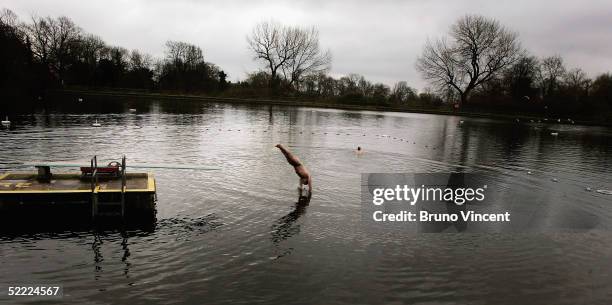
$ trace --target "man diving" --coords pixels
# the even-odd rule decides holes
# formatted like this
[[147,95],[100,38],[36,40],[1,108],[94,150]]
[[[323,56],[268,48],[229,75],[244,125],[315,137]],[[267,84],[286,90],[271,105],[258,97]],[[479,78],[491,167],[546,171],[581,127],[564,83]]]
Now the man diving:
[[279,148],[286,158],[289,164],[290,164],[294,167],[296,174],[300,177],[299,184],[299,188],[300,198],[305,198],[309,199],[312,194],[312,182],[311,177],[309,172],[306,168],[295,155],[294,155],[286,148],[281,144],[277,144],[275,147]]

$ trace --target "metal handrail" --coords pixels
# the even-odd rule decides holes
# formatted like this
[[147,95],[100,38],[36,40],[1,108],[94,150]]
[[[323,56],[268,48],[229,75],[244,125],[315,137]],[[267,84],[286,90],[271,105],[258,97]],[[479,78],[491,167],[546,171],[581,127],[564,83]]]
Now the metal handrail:
[[97,203],[97,196],[96,189],[98,186],[98,179],[97,156],[95,156],[91,159],[90,163],[92,171],[91,177],[91,181],[92,203],[92,218],[95,218],[97,214],[97,208],[98,210]]
[[[98,176],[99,174],[98,169],[97,156],[95,156],[91,159],[90,163],[92,171],[91,178],[92,206],[92,217],[95,218],[98,214],[98,191],[99,185]],[[125,206],[127,185],[126,164],[126,159],[125,154],[122,158],[120,171],[121,185],[121,190],[120,194],[121,198],[120,205],[121,203],[121,213],[122,219],[125,215]]]
[[121,177],[122,181],[121,188],[121,216],[124,217],[125,213],[125,193],[127,188],[126,183],[126,159],[125,155],[122,156],[121,171]]

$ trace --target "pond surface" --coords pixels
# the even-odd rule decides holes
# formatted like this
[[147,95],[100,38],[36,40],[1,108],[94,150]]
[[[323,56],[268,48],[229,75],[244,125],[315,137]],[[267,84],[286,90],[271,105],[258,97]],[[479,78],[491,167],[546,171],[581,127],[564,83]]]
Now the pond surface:
[[[600,189],[612,189],[612,129],[569,125],[520,124],[495,120],[434,115],[344,111],[324,109],[181,102],[86,100],[76,114],[57,108],[46,114],[14,117],[11,130],[0,130],[0,171],[15,170],[20,164],[36,161],[87,162],[94,153],[103,159],[116,159],[125,154],[129,163],[164,164],[220,167],[220,171],[154,169],[158,189],[157,220],[154,230],[4,232],[0,234],[0,283],[56,283],[64,286],[64,302],[99,304],[110,303],[289,304],[609,304],[612,297],[612,196],[596,192]],[[362,220],[360,197],[360,173],[458,172],[482,174],[504,194],[496,204],[536,204],[546,207],[540,217],[533,218],[530,227],[543,228],[542,233],[426,233],[416,234],[376,228]],[[285,143],[313,173],[314,194],[309,206],[297,205],[297,176],[275,147],[277,143]],[[581,233],[562,233],[565,227],[581,228]],[[366,153],[355,155],[355,147],[361,146]],[[97,118],[102,127],[90,127]]]

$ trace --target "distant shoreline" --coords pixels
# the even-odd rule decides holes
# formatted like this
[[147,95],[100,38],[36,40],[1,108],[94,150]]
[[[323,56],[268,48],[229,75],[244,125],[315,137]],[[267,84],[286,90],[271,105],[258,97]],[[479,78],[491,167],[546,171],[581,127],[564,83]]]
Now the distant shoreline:
[[[489,118],[514,121],[518,118],[522,122],[526,122],[542,120],[544,118],[527,114],[506,114],[486,112],[464,111],[453,111],[442,109],[409,107],[411,106],[400,107],[377,105],[357,105],[321,100],[304,100],[287,98],[283,99],[255,98],[220,97],[184,94],[160,93],[125,91],[78,89],[57,89],[50,92],[51,95],[55,95],[96,96],[144,98],[167,99],[187,101],[221,102],[225,103],[290,106],[323,108],[345,110],[368,111],[378,111],[412,113],[461,116],[468,117]],[[582,120],[575,120],[575,125],[598,126],[603,126],[607,127],[612,126],[612,122],[605,122]],[[543,121],[540,123],[551,124],[562,124],[569,125],[565,122],[558,123],[554,118],[550,118],[547,122]]]

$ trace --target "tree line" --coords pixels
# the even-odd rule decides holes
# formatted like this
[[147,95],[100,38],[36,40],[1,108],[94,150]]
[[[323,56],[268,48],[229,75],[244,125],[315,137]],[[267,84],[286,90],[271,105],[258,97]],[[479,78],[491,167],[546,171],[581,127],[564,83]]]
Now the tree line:
[[460,18],[450,29],[447,35],[436,40],[427,41],[416,63],[416,68],[431,86],[420,93],[403,80],[390,87],[385,84],[372,82],[357,73],[335,78],[329,75],[332,59],[331,52],[320,45],[318,29],[311,27],[288,26],[271,21],[256,24],[245,39],[255,61],[261,63],[261,69],[251,73],[243,80],[233,83],[228,81],[228,76],[218,65],[205,61],[204,52],[199,46],[186,42],[166,41],[163,58],[156,58],[140,51],[107,44],[98,36],[86,32],[67,17],[43,17],[33,16],[26,22],[21,22],[11,10],[3,9],[0,13],[0,93],[4,101],[25,96],[35,97],[42,96],[50,89],[72,87],[97,88],[121,88],[165,92],[200,94],[230,97],[267,98],[299,98],[331,103],[381,106],[410,109],[421,108],[510,113],[550,116],[576,116],[587,119],[607,120],[612,114],[612,73],[602,74],[591,80],[581,68],[568,68],[558,54],[540,59],[521,47],[518,35],[491,18],[470,15]]
[[458,20],[451,28],[448,35],[437,40],[427,42],[416,64],[418,70],[434,87],[438,93],[442,95],[456,107],[526,113],[548,116],[574,116],[607,120],[612,112],[612,74],[608,73],[600,75],[593,80],[580,68],[567,68],[559,55],[540,58],[532,55],[520,46],[518,35],[503,26],[496,20],[480,16],[468,15]]
[[30,22],[21,22],[13,12],[4,8],[0,13],[0,57],[1,79],[0,83],[2,95],[6,97],[15,97],[27,95],[43,96],[46,90],[73,86],[123,88],[184,92],[208,93],[224,90],[227,86],[227,74],[214,64],[205,61],[202,49],[198,46],[189,43],[177,41],[168,41],[165,45],[165,57],[157,59],[138,50],[131,50],[118,46],[109,45],[98,36],[86,32],[67,17],[42,17],[32,16]]
[[254,26],[252,33],[247,37],[247,42],[255,60],[259,61],[262,65],[262,70],[249,74],[246,80],[235,83],[226,94],[238,96],[273,96],[305,98],[311,100],[315,99],[344,104],[365,105],[399,106],[406,105],[434,106],[442,104],[442,100],[429,91],[419,94],[404,81],[396,83],[392,88],[382,83],[374,83],[365,79],[361,74],[351,74],[338,78],[334,78],[328,75],[332,58],[330,51],[322,49],[319,43],[319,31],[315,28],[311,28],[283,25],[276,22],[262,22]]

